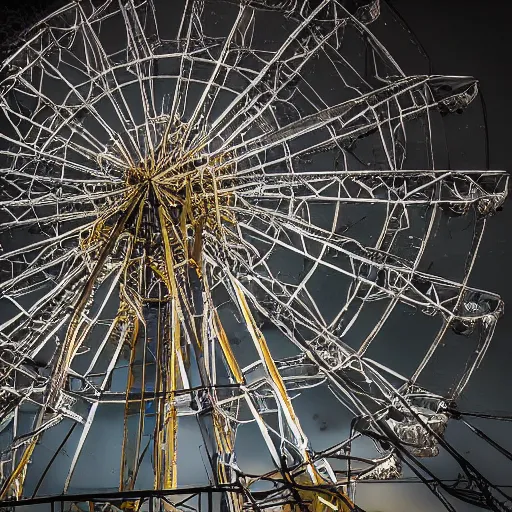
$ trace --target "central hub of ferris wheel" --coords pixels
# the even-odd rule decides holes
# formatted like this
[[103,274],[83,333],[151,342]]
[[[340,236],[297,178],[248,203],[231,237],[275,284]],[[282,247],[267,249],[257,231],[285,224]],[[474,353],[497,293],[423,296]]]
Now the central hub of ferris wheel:
[[[217,233],[223,221],[234,221],[224,210],[229,202],[230,194],[219,187],[219,177],[226,183],[226,176],[233,171],[229,155],[222,155],[210,158],[206,148],[194,143],[194,135],[198,131],[186,123],[167,118],[151,127],[139,127],[138,132],[146,132],[143,143],[144,158],[126,170],[124,176],[128,196],[135,189],[146,189],[145,200],[156,206],[162,207],[172,224],[179,228],[177,236],[184,241],[192,235],[200,238],[203,227]],[[150,132],[158,135],[157,145],[152,142]]]

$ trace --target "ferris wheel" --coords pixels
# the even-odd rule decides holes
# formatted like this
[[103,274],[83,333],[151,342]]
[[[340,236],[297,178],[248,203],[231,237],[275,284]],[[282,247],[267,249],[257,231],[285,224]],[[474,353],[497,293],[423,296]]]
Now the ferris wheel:
[[[470,77],[407,73],[374,33],[382,12],[378,0],[236,1],[82,1],[65,4],[27,30],[3,63],[1,83],[0,166],[0,292],[0,470],[2,503],[37,503],[41,496],[56,496],[80,509],[123,509],[297,511],[357,510],[359,484],[374,480],[417,479],[451,511],[455,498],[493,510],[510,510],[510,496],[487,479],[445,440],[447,424],[460,420],[480,435],[457,409],[457,401],[484,356],[503,308],[499,295],[470,287],[470,276],[488,219],[506,200],[508,175],[503,171],[451,169],[444,120],[473,107],[479,94],[477,81]],[[437,264],[438,234],[449,219],[472,224],[463,243],[465,257],[455,272]],[[311,433],[305,410],[322,400],[341,425],[335,441]],[[445,483],[430,463],[440,452],[461,466],[457,483]],[[446,359],[451,370],[441,377],[436,368]]]

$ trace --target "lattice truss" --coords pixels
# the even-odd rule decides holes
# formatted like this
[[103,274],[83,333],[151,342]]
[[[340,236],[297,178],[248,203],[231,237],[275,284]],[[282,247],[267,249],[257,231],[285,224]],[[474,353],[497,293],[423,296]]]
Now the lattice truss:
[[[502,308],[499,296],[467,286],[487,218],[505,201],[507,176],[502,171],[449,169],[442,119],[469,106],[479,93],[474,78],[405,74],[369,28],[379,15],[379,1],[236,1],[188,0],[183,3],[144,0],[72,1],[33,27],[2,66],[1,263],[1,497],[8,499],[89,488],[84,476],[88,453],[119,443],[119,455],[109,461],[118,490],[171,489],[196,482],[182,477],[181,466],[200,453],[207,486],[230,486],[223,496],[221,510],[353,510],[355,484],[363,479],[422,478],[449,510],[448,494],[488,508],[505,511],[507,496],[466,461],[442,437],[457,400],[486,351]],[[468,218],[474,232],[458,281],[433,274],[425,255],[443,218]],[[329,448],[317,449],[300,422],[299,403],[320,390],[322,399],[335,398],[334,416],[347,418],[346,436]],[[406,373],[372,355],[399,335],[390,325],[407,312],[436,326],[425,345],[418,330],[392,345],[404,354],[419,345],[419,357]],[[252,425],[257,433],[250,441],[268,452],[269,467],[261,473],[236,459],[239,433]],[[426,459],[440,451],[460,462],[462,480],[452,487],[438,480]],[[429,376],[448,344],[459,343],[450,364],[452,381],[441,390]],[[102,410],[116,410],[100,432],[91,437]],[[181,439],[194,426],[199,429],[201,448]]]

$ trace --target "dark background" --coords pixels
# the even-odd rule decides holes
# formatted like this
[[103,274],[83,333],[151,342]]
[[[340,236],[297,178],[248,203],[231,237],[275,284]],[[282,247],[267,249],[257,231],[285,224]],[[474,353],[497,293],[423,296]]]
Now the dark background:
[[[497,1],[482,2],[458,0],[389,0],[389,4],[408,26],[430,59],[432,74],[471,75],[478,79],[485,100],[488,128],[490,169],[512,170],[510,121],[512,114],[510,99],[511,62],[509,52],[512,47],[512,35],[510,28],[512,6],[509,2]],[[470,285],[499,293],[505,302],[505,314],[499,322],[489,350],[480,367],[473,375],[461,399],[461,408],[493,414],[512,415],[512,373],[510,367],[512,356],[511,336],[512,328],[512,247],[509,237],[512,227],[512,202],[509,198],[501,212],[489,220],[481,249],[470,279]],[[474,461],[480,470],[496,483],[512,486],[512,468],[500,455],[457,428],[457,433],[447,434],[464,456]],[[432,510],[440,510],[439,506],[429,502],[429,497],[416,494],[417,485],[407,485],[400,488],[397,510],[418,510],[430,505]],[[477,425],[510,451],[512,447],[511,435],[512,423],[487,420]],[[378,484],[378,490],[373,491],[372,504],[378,503],[379,497],[386,505],[380,509],[386,509],[394,501],[393,492]],[[476,168],[469,155],[471,149],[463,146],[459,151],[457,167]],[[476,510],[466,505],[456,504],[457,510]],[[405,70],[415,63],[398,60]],[[475,144],[480,135],[475,133]],[[465,138],[465,144],[473,142]],[[394,38],[391,30],[389,37]]]
[[[429,0],[423,1],[391,0],[390,5],[395,8],[416,36],[430,58],[434,74],[471,75],[478,79],[485,99],[489,134],[490,168],[510,171],[512,167],[511,151],[512,147],[510,122],[512,114],[510,95],[511,62],[509,52],[512,47],[512,34],[510,28],[512,5],[503,1],[473,2],[458,0]],[[512,358],[512,348],[510,334],[512,330],[512,313],[508,312],[512,303],[512,272],[510,268],[512,256],[512,246],[509,239],[512,223],[512,203],[509,198],[503,210],[488,223],[483,246],[470,280],[471,286],[492,290],[500,294],[505,302],[505,314],[498,324],[496,333],[486,358],[466,389],[465,399],[473,408],[484,411],[512,412],[512,373],[510,369]],[[512,474],[507,477],[512,484]],[[467,166],[472,167],[469,160]]]

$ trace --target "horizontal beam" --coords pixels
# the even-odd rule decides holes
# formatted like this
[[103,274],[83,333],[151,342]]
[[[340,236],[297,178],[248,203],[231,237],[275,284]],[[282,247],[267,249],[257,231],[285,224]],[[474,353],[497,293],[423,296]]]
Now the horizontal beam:
[[231,485],[220,485],[218,486],[186,486],[173,489],[162,489],[158,490],[154,489],[125,491],[101,492],[95,492],[76,494],[68,494],[52,495],[16,500],[0,500],[0,508],[6,508],[56,503],[73,502],[98,502],[133,501],[138,499],[151,498],[164,498],[169,496],[189,494],[193,495],[198,494],[207,493],[205,494],[228,492],[243,493],[242,487]]

